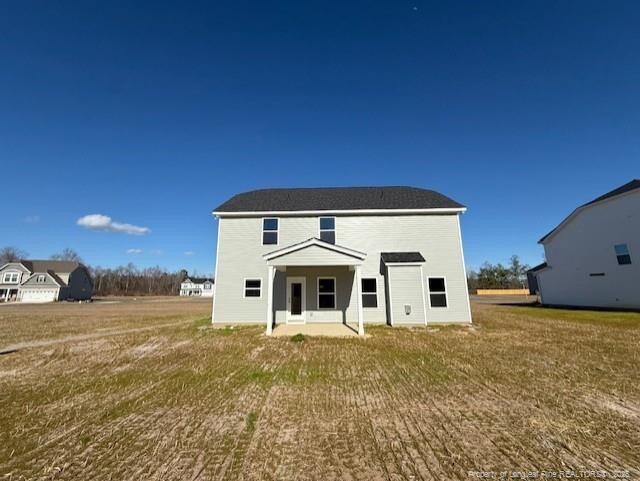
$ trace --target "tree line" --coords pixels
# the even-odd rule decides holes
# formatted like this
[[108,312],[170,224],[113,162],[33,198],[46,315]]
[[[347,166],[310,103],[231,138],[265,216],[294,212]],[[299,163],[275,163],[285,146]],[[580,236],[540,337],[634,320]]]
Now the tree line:
[[468,287],[471,292],[475,292],[476,289],[505,289],[528,288],[527,275],[527,271],[530,267],[526,264],[522,263],[517,255],[512,255],[507,266],[501,263],[493,264],[486,262],[482,265],[478,271],[469,271],[468,276]]
[[[128,265],[111,268],[105,268],[98,266],[87,266],[93,280],[94,288],[94,295],[101,296],[111,296],[177,295],[180,290],[180,285],[188,275],[186,270],[171,272],[158,266],[140,269],[130,262]],[[8,262],[14,262],[28,258],[28,253],[16,247],[5,247],[0,249],[0,266]],[[72,249],[66,249],[50,256],[50,260],[64,260],[84,263],[79,254]]]
[[[99,296],[118,295],[175,295],[179,292],[181,283],[187,276],[187,272],[183,270],[171,272],[158,266],[141,269],[130,263],[124,266],[109,268],[87,266],[92,276],[94,283],[94,294]],[[485,263],[476,271],[468,271],[468,284],[469,290],[474,293],[476,289],[507,288],[528,288],[526,273],[530,266],[522,263],[517,255],[512,255],[508,265]],[[15,247],[5,247],[0,249],[0,265],[10,262],[14,262],[28,257],[27,253]],[[66,248],[62,252],[51,255],[50,259],[82,262],[82,258],[74,250]]]

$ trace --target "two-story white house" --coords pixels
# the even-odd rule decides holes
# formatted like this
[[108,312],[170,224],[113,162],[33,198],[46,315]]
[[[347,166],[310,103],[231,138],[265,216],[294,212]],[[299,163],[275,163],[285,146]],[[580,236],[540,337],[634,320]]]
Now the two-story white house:
[[215,299],[212,318],[214,323],[264,323],[268,335],[277,323],[347,323],[356,325],[360,335],[364,334],[364,323],[398,325],[422,325],[434,323],[471,323],[471,318],[460,229],[460,215],[467,209],[454,200],[434,191],[409,187],[356,187],[352,188],[317,188],[257,190],[236,195],[214,210],[218,223]]
[[210,278],[187,277],[181,284],[180,296],[197,297],[213,297],[213,292],[214,280]]
[[555,228],[538,241],[544,248],[546,262],[529,271],[529,275],[535,282],[542,304],[553,305],[640,309],[640,180],[636,179],[578,207]]

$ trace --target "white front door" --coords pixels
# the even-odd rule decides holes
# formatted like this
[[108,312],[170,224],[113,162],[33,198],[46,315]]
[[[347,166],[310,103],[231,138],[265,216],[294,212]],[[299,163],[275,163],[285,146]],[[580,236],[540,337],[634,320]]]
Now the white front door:
[[287,323],[304,323],[306,315],[306,277],[287,277],[287,310],[286,317]]

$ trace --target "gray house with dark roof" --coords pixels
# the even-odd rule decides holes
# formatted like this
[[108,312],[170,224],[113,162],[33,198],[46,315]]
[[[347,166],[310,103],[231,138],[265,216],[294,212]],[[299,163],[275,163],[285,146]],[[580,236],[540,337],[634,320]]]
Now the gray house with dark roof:
[[261,323],[269,335],[278,324],[339,323],[354,325],[360,335],[364,334],[364,324],[421,325],[440,323],[470,323],[471,319],[460,227],[460,215],[467,210],[463,205],[435,191],[411,187],[355,187],[351,188],[309,188],[257,190],[236,195],[216,208],[213,213],[218,220],[218,234],[213,323]]
[[93,288],[92,279],[86,267],[79,262],[50,260],[19,260],[21,261],[8,263],[0,267],[0,302],[29,302],[33,303],[48,302],[71,299],[76,300],[86,300],[91,299]]

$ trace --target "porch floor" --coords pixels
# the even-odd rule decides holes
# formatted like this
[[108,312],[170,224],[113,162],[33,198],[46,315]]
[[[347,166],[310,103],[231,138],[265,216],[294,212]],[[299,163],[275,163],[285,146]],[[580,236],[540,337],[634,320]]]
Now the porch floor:
[[298,334],[302,334],[306,336],[346,337],[358,337],[357,330],[357,326],[352,326],[341,323],[307,323],[303,324],[278,324],[273,328],[272,336],[279,337],[277,336],[288,337]]

